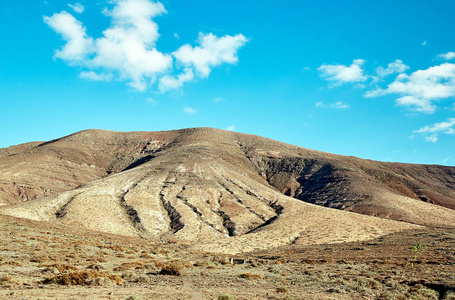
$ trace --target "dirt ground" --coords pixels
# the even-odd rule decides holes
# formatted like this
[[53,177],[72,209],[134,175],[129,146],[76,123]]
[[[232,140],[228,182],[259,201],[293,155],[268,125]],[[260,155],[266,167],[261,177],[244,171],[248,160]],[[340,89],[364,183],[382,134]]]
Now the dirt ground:
[[370,241],[310,246],[293,245],[254,253],[232,256],[191,250],[189,246],[175,243],[155,244],[141,238],[130,238],[4,216],[0,216],[0,299],[7,299],[337,299],[455,299],[455,228],[415,230],[393,234]]

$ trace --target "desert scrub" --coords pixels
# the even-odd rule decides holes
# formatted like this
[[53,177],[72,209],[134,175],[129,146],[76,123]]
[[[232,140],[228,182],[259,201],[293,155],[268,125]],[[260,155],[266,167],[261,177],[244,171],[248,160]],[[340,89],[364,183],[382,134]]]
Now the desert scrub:
[[276,290],[277,293],[287,293],[288,291],[289,290],[285,287],[277,287]]
[[178,264],[172,263],[168,263],[163,266],[160,272],[161,275],[169,275],[178,276],[182,275],[182,272],[184,268],[183,266]]
[[208,267],[209,265],[210,264],[206,261],[202,260],[200,260],[196,261],[193,265],[196,267]]
[[142,250],[140,257],[146,259],[153,259],[153,256],[148,253],[148,252],[144,250],[143,252]]
[[159,268],[161,268],[160,274],[163,275],[171,275],[178,276],[183,275],[183,270],[188,268],[192,268],[194,267],[192,263],[186,260],[182,259],[176,259],[171,261],[165,262],[156,262],[155,265]]
[[222,294],[224,295],[220,295],[218,298],[218,300],[233,300],[235,299],[234,296],[227,294]]
[[240,277],[246,279],[262,280],[264,278],[261,275],[252,273],[244,273],[240,274]]
[[123,272],[121,276],[122,279],[129,282],[140,283],[147,283],[149,282],[149,278],[147,276],[143,275],[139,275],[133,272],[129,271],[125,272]]
[[15,283],[15,281],[13,277],[9,275],[3,274],[1,275],[0,276],[0,285],[10,284]]
[[124,271],[134,269],[146,269],[146,263],[141,261],[136,261],[132,262],[127,262],[123,263],[119,266],[115,268],[114,267],[114,271]]
[[410,298],[408,299],[435,299],[435,300],[439,299],[439,293],[436,291],[428,288],[420,284],[416,284],[416,285],[411,287],[408,293],[404,295]]
[[91,264],[87,266],[86,269],[101,271],[101,270],[106,269],[102,266],[97,264]]
[[70,265],[57,263],[56,264],[52,264],[44,265],[45,268],[48,269],[54,268],[58,270],[58,272],[62,273],[63,272],[70,271],[74,271],[78,270],[78,268]]
[[42,264],[43,263],[50,261],[50,260],[49,256],[45,255],[37,255],[33,257],[30,260],[30,262],[34,262]]
[[425,244],[416,243],[416,244],[411,248],[412,254],[407,260],[400,277],[395,284],[394,293],[394,298],[397,291],[397,288],[403,279],[406,271],[408,267],[413,267],[414,263],[417,259],[418,257],[424,253],[426,246]]
[[122,285],[123,281],[118,275],[112,274],[108,274],[103,272],[95,271],[76,271],[46,278],[40,283],[48,284],[73,285],[102,285],[103,281],[108,280],[118,285]]
[[224,256],[214,256],[212,259],[213,262],[218,263],[224,265],[230,264],[231,263],[229,258]]
[[184,268],[193,268],[194,266],[194,264],[184,259],[175,259],[169,262],[170,263],[180,265]]
[[279,266],[275,265],[270,265],[272,266],[269,266],[267,270],[272,273],[276,274],[280,274],[281,272],[281,268]]
[[21,267],[24,265],[20,262],[14,261],[4,261],[6,262],[1,262],[0,265],[7,265]]
[[443,299],[446,300],[455,300],[455,291],[453,290],[449,290],[445,295]]

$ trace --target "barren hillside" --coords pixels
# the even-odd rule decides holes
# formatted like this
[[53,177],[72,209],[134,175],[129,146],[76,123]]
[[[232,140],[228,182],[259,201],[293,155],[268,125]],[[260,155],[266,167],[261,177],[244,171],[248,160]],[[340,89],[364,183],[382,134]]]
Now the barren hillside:
[[82,131],[53,141],[20,145],[0,150],[0,191],[1,213],[13,216],[72,225],[112,233],[161,241],[191,242],[195,248],[228,253],[237,253],[290,244],[320,244],[372,239],[388,233],[426,226],[453,226],[455,219],[455,168],[451,167],[387,163],[330,154],[306,149],[255,136],[208,128],[196,128],[162,132],[117,132],[97,130]]

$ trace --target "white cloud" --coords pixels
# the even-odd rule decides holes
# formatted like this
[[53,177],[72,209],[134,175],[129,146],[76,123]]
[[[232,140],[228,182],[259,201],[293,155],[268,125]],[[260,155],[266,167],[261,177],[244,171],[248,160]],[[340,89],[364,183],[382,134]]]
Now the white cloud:
[[433,142],[433,143],[437,142],[438,138],[438,134],[441,133],[452,135],[455,135],[455,118],[450,118],[445,121],[425,126],[419,129],[414,131],[415,133],[419,133],[423,135],[427,141]]
[[[217,103],[222,102],[226,101],[225,100],[224,98],[220,97],[216,97],[212,100]],[[454,107],[455,109],[455,104]]]
[[[199,46],[194,48],[187,44],[181,47],[173,53],[163,53],[157,50],[156,43],[159,37],[158,26],[152,19],[167,12],[162,3],[148,0],[112,0],[107,2],[114,5],[109,9],[104,9],[103,14],[111,19],[111,25],[103,31],[101,37],[94,39],[86,35],[86,30],[82,23],[65,11],[44,18],[44,22],[65,39],[67,43],[60,49],[55,52],[55,57],[63,60],[70,64],[85,68],[80,77],[96,80],[96,75],[102,74],[126,82],[136,90],[144,91],[158,81],[158,89],[163,92],[182,87],[185,82],[193,81],[196,71],[199,77],[207,77],[213,67],[226,63],[232,64],[238,62],[237,50],[247,42],[246,38],[242,35],[218,37],[212,34],[199,34]],[[76,11],[81,8],[76,4],[70,6]],[[173,68],[174,62],[173,55],[178,64]]]
[[425,138],[426,141],[436,143],[438,139],[436,134],[431,134],[433,135],[427,136]]
[[402,73],[409,69],[409,66],[407,66],[400,60],[398,59],[393,62],[388,64],[387,68],[379,67],[376,69],[378,77],[382,78],[389,75],[396,73]]
[[105,15],[110,16],[112,20],[111,26],[103,32],[103,37],[96,39],[96,54],[93,59],[93,64],[98,67],[102,67],[108,69],[118,72],[120,78],[129,82],[129,85],[138,90],[142,91],[146,90],[149,84],[154,82],[157,74],[164,73],[172,67],[172,59],[170,55],[159,52],[155,47],[155,43],[159,37],[158,30],[158,25],[151,19],[167,12],[160,2],[155,3],[145,0],[116,0],[114,9],[105,11]]
[[427,45],[427,41],[425,40],[424,40],[421,45],[423,46]]
[[364,64],[365,60],[361,59],[355,59],[350,66],[340,65],[330,65],[324,64],[319,67],[318,70],[320,72],[320,76],[326,80],[334,82],[333,86],[338,86],[347,83],[358,82],[362,82],[366,81],[368,77],[364,75],[364,71],[361,66]]
[[182,46],[176,51],[172,53],[178,62],[187,67],[193,67],[197,72],[200,77],[207,77],[210,73],[210,69],[223,63],[235,64],[238,60],[237,53],[238,49],[244,45],[248,40],[241,33],[234,36],[226,35],[220,38],[211,33],[207,34],[199,33],[198,42],[200,46],[193,47],[188,44]]
[[84,7],[83,5],[79,3],[75,3],[74,5],[69,4],[67,5],[75,11],[73,12],[79,13],[79,14],[83,13],[85,8]]
[[321,101],[317,102],[315,104],[316,107],[326,108],[343,109],[348,109],[351,107],[345,103],[341,102],[343,101],[338,101],[334,103],[330,104],[325,104]]
[[63,39],[67,41],[65,45],[59,50],[55,50],[55,58],[59,58],[67,61],[71,64],[83,64],[90,54],[94,52],[93,45],[93,39],[87,36],[85,27],[83,27],[82,23],[75,19],[72,15],[65,11],[63,11],[50,17],[43,17],[44,22],[63,37]]
[[350,106],[340,101],[339,101],[335,102],[336,103],[330,105],[330,107],[340,109],[346,109],[350,108]]
[[451,60],[455,58],[455,52],[446,52],[448,53],[441,54],[440,53],[437,57],[444,60]]
[[80,79],[81,78],[86,79],[94,81],[111,81],[112,79],[112,74],[107,74],[101,73],[99,74],[92,71],[87,71],[89,72],[83,71],[79,74]]
[[455,64],[445,63],[444,64],[433,66],[425,70],[419,70],[409,75],[403,73],[398,75],[392,83],[390,83],[386,89],[379,89],[369,91],[364,95],[367,97],[375,97],[390,94],[398,94],[403,96],[396,100],[396,105],[405,106],[412,110],[429,114],[435,113],[436,107],[433,102],[438,100],[445,99],[455,96]]
[[413,96],[403,96],[403,97],[396,99],[396,105],[401,106],[409,107],[413,110],[419,112],[430,114],[434,113],[436,109],[436,106],[426,99],[417,98]]
[[226,130],[230,131],[234,131],[235,130],[235,126],[233,125],[229,125],[231,126],[228,126]]
[[174,33],[174,37],[179,40],[180,38],[181,37],[177,34],[179,33]]
[[175,77],[170,76],[166,75],[160,78],[159,83],[159,89],[161,93],[168,91],[182,87],[185,82],[192,81],[194,78],[193,70],[190,68],[185,68],[183,72]]
[[182,110],[185,112],[189,114],[195,114],[197,111],[198,110],[190,107],[186,107]]

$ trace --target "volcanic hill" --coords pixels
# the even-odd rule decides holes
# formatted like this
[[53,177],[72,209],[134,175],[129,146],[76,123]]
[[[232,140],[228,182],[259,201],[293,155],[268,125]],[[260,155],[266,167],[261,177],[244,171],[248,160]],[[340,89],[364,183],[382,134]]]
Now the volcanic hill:
[[380,162],[331,154],[307,149],[256,136],[208,128],[193,128],[180,130],[156,132],[117,132],[101,130],[87,130],[47,142],[36,142],[0,149],[0,213],[11,216],[74,226],[115,234],[140,237],[156,241],[171,241],[190,244],[194,249],[228,253],[236,253],[292,244],[302,245],[369,240],[389,233],[425,227],[452,227],[455,223],[455,167]]

